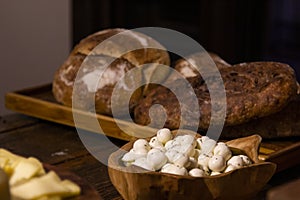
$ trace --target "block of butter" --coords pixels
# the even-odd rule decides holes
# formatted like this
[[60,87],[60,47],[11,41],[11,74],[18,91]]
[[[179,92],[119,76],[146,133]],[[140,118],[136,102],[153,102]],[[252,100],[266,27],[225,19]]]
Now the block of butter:
[[41,162],[37,159],[32,157],[26,158],[12,153],[4,149],[0,149],[0,166],[8,177],[8,181],[10,189],[11,199],[14,200],[32,200],[30,199],[39,200],[61,200],[61,199],[73,196],[80,195],[81,190],[79,186],[75,183],[70,180],[62,180],[54,171],[50,171],[46,173]]

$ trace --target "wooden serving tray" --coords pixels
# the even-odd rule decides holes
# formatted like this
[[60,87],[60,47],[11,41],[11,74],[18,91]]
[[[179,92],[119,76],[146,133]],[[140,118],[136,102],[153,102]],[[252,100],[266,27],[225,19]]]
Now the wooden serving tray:
[[[76,123],[76,127],[79,128],[97,133],[104,134],[108,136],[128,141],[134,138],[134,133],[140,133],[146,136],[153,135],[156,131],[156,129],[143,126],[135,125],[129,122],[97,114],[96,116],[98,121],[101,125],[102,131],[99,130],[99,127],[89,123],[95,115],[91,113],[78,110],[72,110],[72,108],[59,104],[55,99],[52,93],[52,85],[50,84],[43,85],[14,92],[6,93],[5,102],[7,108],[27,115],[74,127],[73,114],[72,112],[75,112],[83,118],[82,122]],[[277,172],[299,164],[300,164],[300,137],[295,137],[291,138],[286,138],[263,140],[259,152],[259,157],[261,160],[273,162],[277,164]],[[122,130],[118,127],[122,125]],[[116,123],[117,120],[118,126]]]
[[[86,112],[79,110],[73,109],[70,107],[59,104],[55,99],[52,93],[52,84],[48,84],[39,86],[18,91],[5,94],[5,104],[8,109],[28,115],[39,118],[62,124],[72,126],[74,127],[73,112],[81,116],[83,118],[78,122],[76,122],[76,127],[79,128],[90,131],[103,134],[104,133],[108,136],[128,141],[134,138],[135,132],[137,132],[146,137],[155,133],[156,129],[138,125],[133,125],[132,123],[125,121],[111,118],[111,117],[98,114],[96,115],[97,119],[101,125],[103,131],[102,133],[97,125],[96,127],[93,123],[89,123],[96,117],[93,113]],[[117,126],[122,126],[122,130]],[[115,123],[118,122],[118,125]],[[126,130],[126,133],[123,131]]]

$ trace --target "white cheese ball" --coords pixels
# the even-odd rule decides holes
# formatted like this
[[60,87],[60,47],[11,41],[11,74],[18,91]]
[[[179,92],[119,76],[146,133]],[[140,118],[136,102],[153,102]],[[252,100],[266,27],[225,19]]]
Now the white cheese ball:
[[167,128],[165,128],[158,130],[157,135],[158,142],[159,141],[164,144],[170,140],[171,140],[173,136],[172,135],[171,131]]
[[147,155],[148,154],[142,155],[144,154],[137,154],[132,151],[125,153],[122,158],[121,160],[124,162],[132,162],[141,157],[143,157]]
[[165,144],[164,148],[165,146],[166,150],[173,149],[178,147],[182,145],[177,141],[173,140],[170,140]]
[[195,152],[194,151],[194,147],[190,144],[183,144],[179,146],[175,146],[171,149],[177,150],[179,152],[188,156],[192,156]]
[[239,168],[235,167],[237,166],[232,165],[228,165],[224,171],[224,173],[232,171]]
[[214,171],[212,172],[211,172],[210,176],[215,176],[221,174],[221,172],[218,172]]
[[164,147],[163,143],[162,143],[159,141],[158,140],[156,136],[154,137],[152,137],[149,142],[150,147],[155,148],[160,148]]
[[147,162],[151,165],[152,165],[155,170],[158,170],[167,163],[168,160],[165,154],[165,153],[158,149],[152,149],[148,152],[147,157]]
[[222,142],[218,142],[213,151],[214,156],[215,155],[219,155],[223,157],[224,157],[224,158],[226,161],[230,159],[232,155],[232,153],[230,149],[226,144]]
[[202,177],[206,176],[206,174],[204,170],[198,168],[194,168],[192,169],[187,173],[191,176],[196,177]]
[[239,168],[243,167],[244,163],[243,159],[239,156],[237,155],[238,156],[234,156],[230,158],[227,162],[227,165],[232,165],[238,168]]
[[142,158],[142,156],[146,156],[148,152],[148,149],[142,148],[138,148],[140,149],[131,149],[130,152],[132,152],[132,153],[140,155]]
[[[176,144],[167,149],[170,150],[175,150],[179,152],[181,152],[183,150],[181,144]],[[174,143],[175,143],[175,142],[174,141]]]
[[195,152],[195,147],[191,144],[183,144],[180,146],[179,147],[178,151],[188,156],[193,156]]
[[198,158],[198,162],[199,168],[200,166],[203,170],[208,171],[209,171],[208,164],[208,163],[210,159],[210,157],[204,154],[200,154]]
[[216,145],[216,141],[211,139],[208,139],[206,140],[202,143],[201,148],[202,153],[207,154],[208,154],[212,153]]
[[197,144],[196,148],[197,146],[198,150],[199,148],[200,150],[203,143],[204,142],[209,139],[210,139],[210,138],[206,136],[202,136],[201,138],[197,138],[196,142]]
[[166,151],[166,153],[165,154],[168,159],[168,162],[171,163],[175,164],[182,167],[185,166],[187,166],[189,161],[189,157],[186,155],[180,152],[179,152],[176,150],[171,149],[171,150]]
[[208,166],[210,170],[215,172],[219,172],[223,171],[226,167],[226,161],[222,156],[218,155],[214,155],[213,157],[209,159]]
[[173,159],[173,164],[174,164],[180,167],[187,167],[189,163],[189,157],[186,155],[179,152],[178,155],[177,153]]
[[246,166],[250,165],[251,163],[252,165],[252,162],[248,156],[244,155],[239,155],[239,157],[241,157],[243,161],[243,165]]
[[191,135],[185,134],[187,135],[183,135],[181,138],[181,144],[183,145],[187,144],[188,145],[192,145],[193,147],[194,148],[195,148],[197,144],[195,140],[195,137]]
[[187,175],[188,173],[186,169],[187,168],[176,166],[178,165],[168,163],[162,167],[161,172],[166,173],[180,175]]
[[149,151],[151,148],[147,140],[143,139],[139,139],[135,141],[133,145],[133,149],[137,150],[138,149],[145,149]]
[[169,140],[169,141],[165,143],[164,147],[168,150],[169,149],[173,146],[173,141],[175,140]]
[[173,163],[175,157],[179,152],[175,150],[171,149],[170,149],[166,151],[165,154],[167,156],[168,160],[168,162]]
[[147,157],[142,157],[140,158],[139,158],[132,163],[132,165],[134,165],[150,171],[155,171],[155,170],[151,164],[149,163],[148,162],[146,158]]
[[175,136],[175,138],[173,140],[181,144],[183,140],[183,135],[179,135]]

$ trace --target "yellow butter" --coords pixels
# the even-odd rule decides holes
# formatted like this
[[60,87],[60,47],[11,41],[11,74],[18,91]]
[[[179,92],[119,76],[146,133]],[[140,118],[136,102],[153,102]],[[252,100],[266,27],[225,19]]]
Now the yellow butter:
[[17,165],[15,167],[13,173],[10,178],[9,183],[12,186],[28,180],[36,175],[36,174],[41,173],[41,172],[43,169],[43,167],[41,163],[35,158],[31,158],[33,157],[26,159],[21,159]]
[[[73,190],[74,186],[67,182],[61,181],[61,180],[55,172],[51,171],[46,174],[42,176],[34,178],[33,178],[27,182],[16,186],[11,188],[11,192],[12,196],[22,199],[35,199],[40,198],[44,196],[52,196],[56,198],[55,196],[60,196],[64,197],[71,196],[75,195]],[[80,193],[80,187],[79,189],[79,193],[76,189],[76,195]]]

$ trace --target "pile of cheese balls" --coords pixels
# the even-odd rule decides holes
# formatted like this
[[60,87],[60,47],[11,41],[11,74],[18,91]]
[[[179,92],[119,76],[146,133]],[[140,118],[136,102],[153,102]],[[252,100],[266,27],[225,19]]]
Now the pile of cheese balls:
[[139,139],[134,142],[133,148],[122,157],[122,160],[126,166],[134,165],[152,171],[159,171],[161,172],[179,175],[189,175],[195,177],[212,176],[231,171],[252,164],[251,160],[246,155],[232,155],[232,152],[226,144],[222,142],[218,142],[205,136],[196,139],[194,135],[188,134],[181,134],[174,137],[169,129],[165,128],[158,130],[157,134],[148,141],[144,139]]

